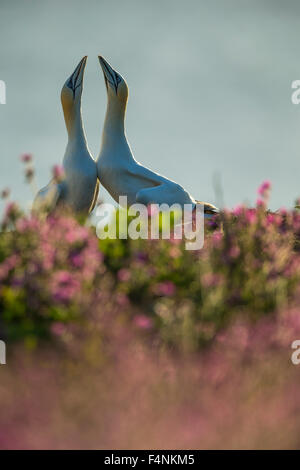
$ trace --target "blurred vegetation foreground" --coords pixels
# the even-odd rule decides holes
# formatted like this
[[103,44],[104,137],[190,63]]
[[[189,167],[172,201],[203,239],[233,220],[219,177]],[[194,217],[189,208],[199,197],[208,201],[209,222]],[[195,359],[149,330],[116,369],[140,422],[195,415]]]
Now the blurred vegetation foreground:
[[300,214],[298,209],[271,213],[266,210],[266,192],[269,188],[266,184],[260,191],[262,196],[255,208],[238,207],[207,222],[204,247],[197,251],[186,251],[184,240],[98,240],[95,230],[71,216],[56,213],[43,220],[23,214],[15,203],[7,202],[0,237],[0,338],[7,344],[7,364],[0,367],[1,428],[6,430],[0,437],[0,448],[299,448],[300,370],[291,362],[292,342],[300,338]]

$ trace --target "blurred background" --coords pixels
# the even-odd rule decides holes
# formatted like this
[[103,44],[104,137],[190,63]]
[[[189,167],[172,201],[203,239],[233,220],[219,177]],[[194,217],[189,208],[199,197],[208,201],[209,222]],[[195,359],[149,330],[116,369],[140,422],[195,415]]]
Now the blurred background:
[[[300,107],[291,103],[291,82],[300,78],[300,5],[298,1],[258,0],[213,0],[209,2],[196,0],[164,0],[148,2],[139,0],[89,0],[83,1],[31,0],[0,0],[0,79],[7,83],[7,105],[0,105],[0,186],[12,188],[14,197],[25,205],[29,203],[32,196],[24,181],[19,155],[26,152],[34,153],[38,186],[48,183],[51,166],[62,161],[67,139],[60,102],[61,87],[84,54],[88,55],[83,102],[83,115],[89,145],[94,157],[98,155],[106,104],[106,90],[96,54],[102,54],[127,80],[130,90],[127,118],[127,135],[137,161],[179,182],[197,198],[217,203],[213,182],[216,174],[220,176],[225,204],[230,207],[245,201],[255,203],[256,189],[262,180],[271,179],[273,186],[271,206],[274,210],[283,206],[290,207],[300,192]],[[102,187],[99,197],[111,201]]]

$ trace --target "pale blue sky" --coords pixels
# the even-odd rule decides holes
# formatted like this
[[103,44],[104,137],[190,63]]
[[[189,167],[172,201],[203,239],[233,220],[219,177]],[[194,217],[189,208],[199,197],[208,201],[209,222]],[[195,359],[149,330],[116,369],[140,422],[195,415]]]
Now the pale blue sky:
[[[22,167],[17,158],[22,152],[34,153],[39,187],[48,182],[51,165],[62,161],[66,143],[66,134],[60,103],[60,89],[83,55],[89,54],[83,99],[83,114],[89,145],[95,158],[98,154],[106,101],[106,93],[102,73],[97,61],[97,54],[101,53],[127,80],[130,90],[127,119],[127,134],[136,158],[144,164],[182,184],[198,199],[216,202],[212,182],[214,171],[221,175],[226,205],[230,207],[245,200],[255,202],[257,186],[266,178],[273,182],[272,208],[291,205],[300,192],[300,107],[291,103],[291,81],[300,78],[300,3],[295,0],[280,1],[272,0],[201,0],[162,0],[156,1],[122,0],[71,0],[0,0],[0,78],[7,84],[7,105],[0,105],[0,187],[11,187],[15,198],[25,203],[32,195],[23,182]],[[108,201],[107,193],[101,188],[100,196]]]

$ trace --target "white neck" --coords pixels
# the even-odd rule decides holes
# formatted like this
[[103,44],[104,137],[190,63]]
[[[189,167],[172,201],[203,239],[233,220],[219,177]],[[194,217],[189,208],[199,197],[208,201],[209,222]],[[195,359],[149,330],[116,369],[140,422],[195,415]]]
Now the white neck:
[[73,105],[71,109],[67,109],[63,108],[66,126],[68,134],[68,145],[73,144],[87,146],[86,138],[82,120],[81,105],[81,100],[77,100]]
[[125,120],[126,106],[126,102],[120,102],[118,99],[108,96],[108,100],[106,113],[103,130],[102,139],[102,145],[109,145],[113,144],[116,139],[126,139],[125,134]]

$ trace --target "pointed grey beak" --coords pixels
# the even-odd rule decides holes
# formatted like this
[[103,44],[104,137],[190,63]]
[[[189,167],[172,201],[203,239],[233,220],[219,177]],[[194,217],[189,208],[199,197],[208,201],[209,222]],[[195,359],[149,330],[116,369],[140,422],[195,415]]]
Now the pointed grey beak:
[[89,56],[84,56],[80,62],[79,64],[80,70],[80,71],[83,75],[86,65],[87,61],[87,57]]
[[87,56],[84,56],[78,65],[69,79],[67,83],[67,85],[73,92],[74,98],[76,89],[82,86],[84,72],[87,60]]
[[98,56],[99,61],[104,75],[105,83],[108,90],[108,83],[112,86],[116,93],[117,95],[118,86],[121,81],[120,77],[114,70],[110,65],[102,56]]

